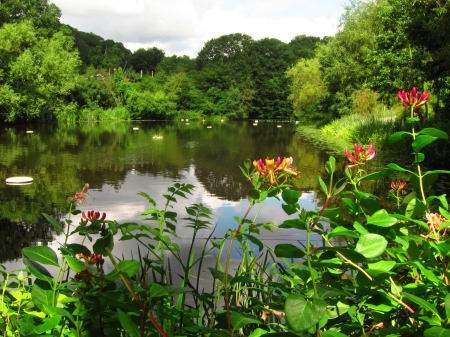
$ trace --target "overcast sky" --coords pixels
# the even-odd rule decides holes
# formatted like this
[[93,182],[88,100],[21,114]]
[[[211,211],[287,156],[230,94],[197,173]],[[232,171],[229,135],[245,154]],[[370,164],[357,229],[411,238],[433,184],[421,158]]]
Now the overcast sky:
[[133,51],[139,48],[157,47],[165,51],[166,56],[177,55],[187,55],[194,58],[208,40],[232,33],[241,33],[249,35],[256,40],[268,37],[288,42],[297,35],[317,36],[321,37],[334,35],[338,28],[338,22],[348,1],[344,0],[50,0],[62,10],[61,21],[81,31],[94,33],[104,38],[124,43],[125,47]]

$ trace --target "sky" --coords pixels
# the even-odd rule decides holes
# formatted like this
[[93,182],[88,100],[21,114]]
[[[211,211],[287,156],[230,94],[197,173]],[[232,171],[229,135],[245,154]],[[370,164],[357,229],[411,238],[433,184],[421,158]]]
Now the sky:
[[206,42],[224,35],[236,33],[247,34],[255,40],[266,38],[276,38],[287,43],[297,35],[316,36],[320,37],[333,35],[337,32],[339,20],[348,1],[344,0],[50,0],[62,10],[61,22],[69,25],[81,31],[94,33],[104,38],[123,43],[125,47],[133,52],[137,49],[156,47],[164,50],[166,56],[176,55],[181,56],[186,55],[194,59]]

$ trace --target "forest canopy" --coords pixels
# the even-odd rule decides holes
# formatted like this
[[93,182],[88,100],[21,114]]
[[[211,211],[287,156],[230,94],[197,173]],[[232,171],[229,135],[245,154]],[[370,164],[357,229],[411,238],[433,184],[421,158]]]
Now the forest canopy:
[[450,61],[448,57],[450,21],[447,1],[404,0],[350,1],[340,21],[339,31],[335,36],[322,38],[295,34],[289,43],[268,37],[258,40],[240,32],[207,40],[195,59],[187,56],[168,55],[157,47],[141,48],[132,52],[121,43],[62,24],[59,20],[62,11],[47,0],[8,0],[0,3],[0,119],[6,122],[46,120],[73,121],[77,120],[134,119],[217,118],[240,119],[244,118],[329,120],[354,113],[370,114],[376,105],[393,106],[396,91],[414,86],[431,91],[437,99],[434,108],[436,116],[442,116],[450,99],[449,82]]

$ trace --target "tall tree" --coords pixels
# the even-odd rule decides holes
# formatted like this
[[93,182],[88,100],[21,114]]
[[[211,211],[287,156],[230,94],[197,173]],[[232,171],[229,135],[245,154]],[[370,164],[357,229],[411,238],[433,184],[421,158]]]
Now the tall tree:
[[142,71],[149,74],[153,72],[154,73],[159,63],[164,59],[165,52],[161,49],[154,47],[146,49],[140,48],[130,55],[129,66],[133,68],[137,72]]

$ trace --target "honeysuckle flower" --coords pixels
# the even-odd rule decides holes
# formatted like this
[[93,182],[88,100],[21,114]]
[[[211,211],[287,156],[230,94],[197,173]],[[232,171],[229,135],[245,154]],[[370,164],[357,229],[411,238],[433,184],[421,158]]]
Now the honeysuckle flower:
[[430,95],[429,93],[423,92],[422,93],[419,98],[417,91],[417,87],[413,87],[410,94],[405,92],[407,91],[403,90],[398,92],[398,96],[403,105],[403,106],[408,107],[413,106],[411,107],[416,108],[420,109],[424,104],[426,104]]
[[100,212],[90,211],[87,212],[87,216],[83,210],[82,214],[82,218],[86,220],[85,222],[89,222],[93,223],[99,220],[103,221],[106,217],[106,215],[104,212],[100,218]]
[[79,258],[80,260],[84,260],[87,265],[94,265],[94,263],[97,267],[104,264],[104,260],[101,255],[97,254],[85,255],[87,254],[79,254]]
[[89,185],[90,184],[86,183],[83,188],[82,191],[74,194],[71,199],[71,202],[76,202],[76,206],[78,206],[85,201],[86,198],[88,194]]
[[282,174],[286,174],[293,177],[299,177],[299,172],[296,168],[292,167],[293,161],[292,157],[286,158],[285,156],[282,161],[279,156],[275,162],[275,159],[270,159],[270,157],[266,157],[265,161],[263,163],[262,159],[256,160],[253,161],[253,165],[259,175],[268,177],[269,181],[271,185],[275,185],[275,183],[278,183],[278,179]]
[[345,151],[347,158],[350,162],[352,164],[347,164],[344,166],[348,167],[352,167],[357,166],[361,164],[364,164],[365,162],[374,158],[376,154],[376,150],[375,152],[372,142],[369,146],[368,149],[364,150],[362,144],[359,145],[355,143],[354,146],[354,151],[351,152],[346,149]]
[[428,222],[428,226],[429,226],[431,232],[435,232],[434,231],[439,229],[441,226],[443,222],[448,222],[448,226],[444,229],[443,236],[446,236],[448,227],[450,227],[450,221],[442,216],[441,214],[437,213],[426,212],[426,218]]
[[390,186],[392,191],[397,191],[404,190],[406,186],[407,183],[399,180],[400,181],[395,181],[391,182]]

